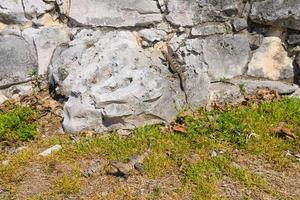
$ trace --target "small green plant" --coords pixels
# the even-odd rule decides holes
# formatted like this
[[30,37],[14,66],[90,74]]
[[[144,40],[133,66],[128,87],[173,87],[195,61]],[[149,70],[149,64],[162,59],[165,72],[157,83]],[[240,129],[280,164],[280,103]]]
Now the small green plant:
[[27,141],[34,138],[34,137],[37,133],[37,129],[36,131],[37,125],[36,120],[39,116],[38,112],[28,107],[22,107],[18,106],[13,109],[9,111],[5,112],[0,112],[0,142],[6,142],[11,143],[9,142]]
[[73,170],[70,174],[66,174],[59,177],[55,180],[53,191],[54,192],[53,194],[55,195],[60,194],[64,195],[77,194],[80,190],[81,185],[80,176],[80,172],[77,170]]
[[244,94],[246,92],[246,88],[245,84],[240,84],[239,87],[241,93]]

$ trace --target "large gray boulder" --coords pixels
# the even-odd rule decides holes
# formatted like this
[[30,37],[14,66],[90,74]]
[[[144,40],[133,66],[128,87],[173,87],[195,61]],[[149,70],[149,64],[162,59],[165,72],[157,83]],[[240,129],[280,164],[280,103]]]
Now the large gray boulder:
[[300,30],[300,1],[298,0],[263,0],[261,1],[256,1],[252,3],[252,9],[250,15],[251,20],[260,23],[270,25],[278,25],[282,27],[289,28],[297,30]]
[[134,26],[144,26],[155,23],[161,21],[162,17],[160,10],[157,6],[157,2],[152,0],[100,0],[88,0],[84,1],[80,0],[73,0],[71,1],[65,1],[65,4],[69,3],[70,10],[67,14],[71,19],[82,25],[95,26],[123,27]]
[[0,85],[6,84],[10,84],[10,83],[23,81],[30,77],[33,73],[37,71],[38,65],[37,59],[36,52],[33,46],[20,36],[11,34],[3,34],[5,35],[0,34],[0,58],[1,62],[0,63]]
[[[180,87],[179,79],[174,78],[166,66],[163,65],[160,56],[160,51],[154,49],[144,50],[139,46],[135,35],[128,31],[117,31],[105,33],[100,31],[82,30],[68,46],[63,46],[55,51],[53,57],[50,74],[53,83],[57,85],[57,92],[70,98],[65,105],[63,126],[66,131],[75,132],[87,129],[90,130],[103,131],[115,129],[130,129],[140,125],[157,123],[170,122],[183,107],[184,105],[185,96]],[[203,105],[208,101],[208,89],[209,79],[204,79],[200,75],[193,80],[202,84],[197,86],[202,89],[197,90],[196,98],[202,99]]]

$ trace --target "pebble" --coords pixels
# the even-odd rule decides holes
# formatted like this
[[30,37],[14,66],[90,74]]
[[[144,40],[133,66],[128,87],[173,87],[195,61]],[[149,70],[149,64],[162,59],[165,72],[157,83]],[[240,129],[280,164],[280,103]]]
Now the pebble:
[[47,149],[39,154],[39,155],[44,156],[48,156],[52,153],[58,151],[62,149],[61,145],[57,145],[59,144],[55,145]]

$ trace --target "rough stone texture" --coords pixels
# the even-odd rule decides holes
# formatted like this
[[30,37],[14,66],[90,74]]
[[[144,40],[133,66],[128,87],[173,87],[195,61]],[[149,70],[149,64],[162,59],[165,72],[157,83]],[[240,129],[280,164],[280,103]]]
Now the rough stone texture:
[[25,15],[22,4],[22,0],[2,0],[4,1],[0,1],[0,22],[2,22],[6,24],[19,23],[23,23],[27,21],[27,20],[25,17]]
[[144,29],[140,31],[139,32],[140,36],[144,39],[149,42],[153,42],[162,40],[163,38],[167,36],[167,33],[165,31],[161,30],[158,30],[153,28],[151,29]]
[[54,9],[54,3],[50,3],[48,4],[41,0],[22,0],[24,5],[25,13],[26,15],[31,17],[33,18],[38,17],[50,10]]
[[239,86],[234,85],[225,83],[212,83],[210,87],[210,103],[216,103],[214,102],[221,103],[238,103],[242,101],[244,99],[239,87]]
[[232,23],[233,27],[235,30],[236,31],[238,32],[247,28],[248,26],[247,20],[243,18],[235,18]]
[[207,23],[209,24],[199,25],[198,25],[192,28],[191,34],[194,36],[207,36],[211,35],[220,34],[229,33],[231,31],[231,27],[224,23],[219,24],[215,24]]
[[238,78],[230,81],[232,83],[238,86],[242,86],[245,90],[246,93],[252,93],[256,91],[257,89],[262,88],[267,88],[271,90],[278,91],[280,95],[281,94],[291,94],[296,91],[299,87],[298,86],[294,84],[286,83],[278,81],[262,80],[254,80],[248,79]]
[[[172,75],[159,59],[160,52],[154,51],[152,52],[146,51],[139,47],[134,34],[126,31],[104,33],[85,30],[80,32],[70,44],[70,48],[58,50],[54,54],[51,75],[54,82],[59,85],[60,93],[70,97],[65,106],[65,110],[63,126],[66,131],[75,132],[86,129],[90,129],[100,131],[110,130],[116,128],[130,129],[139,125],[166,122],[172,120],[183,105],[184,99],[184,94],[180,88],[179,79],[172,79]],[[202,93],[197,93],[193,98],[202,100],[208,95],[201,90]],[[202,77],[196,77],[199,83],[207,80],[198,80]],[[205,85],[195,85],[202,89]]]
[[300,33],[296,34],[292,34],[288,36],[288,41],[287,39],[288,44],[295,45],[300,45]]
[[261,46],[255,51],[251,60],[248,66],[248,75],[258,77],[267,78],[273,80],[277,80],[291,78],[293,77],[293,70],[292,59],[289,58],[287,53],[282,45],[280,38],[276,37],[265,37],[262,42]]
[[22,33],[27,39],[30,42],[36,47],[38,58],[38,62],[39,68],[38,72],[40,75],[45,74],[46,74],[50,60],[54,51],[56,47],[62,43],[68,43],[69,41],[69,32],[68,28],[61,26],[54,26],[52,27],[44,27],[37,29],[31,28],[25,29]]
[[300,89],[297,89],[294,93],[290,95],[291,97],[300,98]]
[[252,20],[259,23],[273,25],[279,25],[279,26],[293,29],[300,30],[300,1],[298,0],[263,0],[261,1],[257,1],[252,3],[252,9],[250,15],[251,20]]
[[[232,78],[241,75],[245,72],[247,65],[250,52],[249,42],[246,35],[239,34],[241,35],[229,35],[215,36],[204,39],[188,39],[186,42],[186,47],[181,50],[186,56],[184,60],[188,68],[191,65],[199,67],[206,68],[210,77],[213,81],[222,79],[227,78]],[[182,54],[181,52],[177,54]]]
[[[286,49],[293,49],[299,42],[299,16],[300,3],[296,0],[266,0],[254,1],[232,0],[83,0],[6,0],[0,2],[0,84],[21,80],[37,69],[40,75],[49,70],[49,80],[54,89],[51,93],[56,93],[66,97],[63,125],[66,131],[73,132],[84,130],[95,130],[100,132],[115,129],[130,129],[140,125],[168,122],[185,106],[185,95],[180,86],[179,79],[168,68],[160,50],[167,50],[184,70],[187,100],[190,108],[194,109],[212,102],[239,102],[240,98],[239,84],[245,84],[248,92],[252,92],[261,86],[279,90],[282,94],[291,94],[297,86],[275,81],[248,80],[247,72],[252,76],[277,80],[294,77],[294,81],[298,80],[299,72],[292,70],[291,60],[281,42],[287,42]],[[31,84],[21,84],[1,91],[0,102],[16,93],[30,91]],[[235,85],[221,83],[217,81],[232,78]],[[241,75],[247,79],[243,80],[233,78]],[[249,66],[250,56],[254,53]],[[295,70],[297,65],[295,60]]]
[[224,21],[230,17],[232,17],[238,14],[239,5],[241,1],[237,0],[228,0],[216,1],[210,0],[202,1],[204,0],[199,1],[191,0],[192,1],[180,0],[168,0],[168,7],[169,13],[166,17],[168,21],[174,25],[179,26],[192,26],[196,25],[200,23],[215,21]]
[[20,36],[14,35],[7,34],[3,35],[0,35],[0,61],[1,59],[0,66],[0,84],[5,84],[13,82],[23,81],[29,77],[32,73],[38,69],[37,56],[34,48],[31,44],[27,42]]
[[126,0],[128,1],[120,0],[104,0],[100,1],[96,0],[72,0],[70,3],[69,17],[79,23],[83,25],[98,26],[111,26],[115,27],[138,26],[144,26],[155,23],[161,21],[162,17],[161,13],[157,6],[157,2],[152,0]]

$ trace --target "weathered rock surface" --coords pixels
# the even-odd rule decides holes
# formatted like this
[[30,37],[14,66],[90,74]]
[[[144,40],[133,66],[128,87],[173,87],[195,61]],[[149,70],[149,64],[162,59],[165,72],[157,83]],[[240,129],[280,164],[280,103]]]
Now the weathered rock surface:
[[228,26],[230,25],[223,23],[217,24],[213,24],[209,23],[208,24],[198,25],[192,28],[191,35],[194,36],[206,36],[218,34],[230,33],[231,31],[231,27]]
[[23,81],[29,77],[33,73],[38,70],[38,64],[37,59],[36,52],[33,46],[20,36],[12,34],[5,34],[0,36],[0,61],[1,59],[0,66],[0,83],[1,85],[10,83],[15,82]]
[[257,1],[253,2],[252,7],[252,9],[250,15],[251,20],[252,20],[259,23],[273,25],[278,25],[282,27],[289,28],[297,30],[300,30],[300,1],[298,0],[263,0],[261,1]]
[[262,88],[267,88],[271,90],[278,91],[280,95],[281,94],[291,94],[295,92],[299,87],[298,86],[294,84],[286,83],[278,81],[262,80],[254,80],[241,78],[237,78],[230,81],[232,83],[243,88],[244,89],[246,93],[252,93],[256,91],[257,89]]
[[220,80],[226,78],[232,78],[243,74],[246,70],[247,65],[250,53],[249,41],[246,35],[239,34],[235,35],[229,35],[215,36],[204,39],[188,39],[186,42],[186,47],[181,48],[178,54],[182,54],[182,51],[185,56],[183,59],[188,69],[191,65],[197,68],[201,67],[207,70],[209,76],[213,81]]
[[[296,0],[265,0],[255,1],[233,0],[88,0],[6,0],[0,2],[0,85],[21,80],[36,71],[40,74],[45,74],[49,69],[49,76],[51,92],[65,97],[66,101],[64,111],[63,128],[69,132],[77,132],[83,130],[95,130],[100,132],[115,129],[130,129],[140,125],[169,122],[186,104],[186,93],[188,103],[192,109],[214,102],[239,102],[241,98],[240,85],[245,87],[246,92],[253,92],[258,88],[265,87],[276,90],[283,94],[292,94],[298,86],[276,81],[250,80],[248,76],[277,80],[294,78],[294,82],[298,81],[297,62],[294,60],[294,72],[292,66],[292,53],[287,51],[299,44],[300,3]],[[184,70],[185,82],[185,94],[181,89],[179,78],[172,74],[162,56],[160,50],[173,49],[169,53]],[[17,85],[1,91],[0,103],[16,93],[30,91],[33,87],[29,84]],[[231,79],[232,84],[220,83],[225,79]],[[246,79],[236,79],[241,76]]]
[[0,22],[7,24],[8,24],[17,23],[15,24],[22,23],[28,21],[25,16],[25,15],[22,4],[22,0],[6,0],[0,2]]
[[262,42],[261,46],[255,51],[251,60],[248,66],[248,75],[252,76],[257,77],[267,78],[272,80],[276,80],[292,78],[294,74],[293,75],[293,70],[292,59],[288,57],[288,53],[285,50],[279,37],[265,37]]
[[[152,52],[143,50],[138,44],[136,40],[135,35],[128,31],[103,33],[99,31],[94,31],[85,30],[80,32],[72,42],[69,43],[70,47],[54,53],[51,70],[52,81],[58,84],[61,94],[65,95],[70,97],[65,106],[64,120],[63,124],[66,131],[75,132],[87,129],[102,131],[121,128],[128,129],[144,124],[167,122],[173,119],[178,111],[182,108],[184,101],[184,94],[180,88],[179,79],[172,79],[172,74],[168,71],[167,67],[162,65],[159,51]],[[190,99],[203,99],[208,95],[202,91]],[[198,82],[205,82],[207,79],[198,81],[199,77],[195,77]],[[206,85],[195,84],[201,89]]]
[[149,42],[153,42],[162,40],[163,39],[167,36],[167,33],[165,31],[161,30],[158,30],[153,28],[151,29],[144,29],[140,31],[139,32],[140,36],[144,39]]
[[26,15],[32,17],[30,18],[35,18],[41,16],[41,15],[46,13],[46,12],[51,10],[54,9],[54,3],[50,3],[48,4],[46,3],[42,0],[22,0],[24,6],[24,10]]
[[244,99],[239,86],[231,84],[218,82],[220,83],[212,83],[210,87],[210,103],[216,103],[214,102],[221,103],[226,103],[224,102],[231,103],[238,103],[242,101]]
[[239,0],[230,0],[214,1],[210,0],[206,1],[197,1],[193,0],[189,1],[183,0],[168,0],[168,7],[169,13],[166,17],[168,21],[174,25],[179,26],[193,26],[202,23],[216,21],[224,22],[229,18],[234,16],[238,14],[241,1]]
[[70,3],[70,8],[69,13],[67,13],[70,18],[83,25],[96,26],[126,27],[131,26],[144,26],[155,23],[161,21],[162,17],[156,1],[150,0],[129,0],[125,1],[121,0],[104,0],[100,1],[94,0],[73,0],[69,2],[67,1],[64,3]]
[[38,58],[38,64],[39,68],[38,70],[38,74],[42,75],[47,73],[48,67],[49,63],[50,65],[50,60],[54,51],[56,47],[63,43],[68,43],[70,39],[69,38],[69,29],[63,26],[55,26],[51,27],[43,27],[38,29],[32,28],[25,29],[22,33],[25,38],[35,46],[37,52]]

